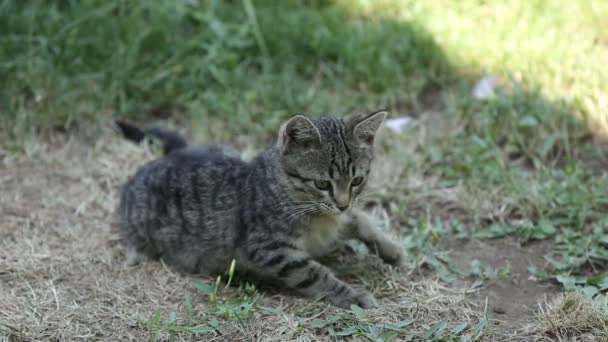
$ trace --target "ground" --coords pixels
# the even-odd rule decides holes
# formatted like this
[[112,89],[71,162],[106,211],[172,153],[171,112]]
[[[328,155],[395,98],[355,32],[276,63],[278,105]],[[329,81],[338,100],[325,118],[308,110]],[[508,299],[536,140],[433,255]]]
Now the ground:
[[[219,1],[171,0],[128,2],[117,0],[53,2],[5,0],[0,5],[0,188],[0,340],[261,340],[383,340],[608,341],[608,96],[608,20],[607,0],[418,1],[414,0]],[[356,243],[328,260],[340,276],[377,294],[382,306],[371,311],[340,310],[275,289],[251,288],[236,279],[205,279],[177,274],[156,261],[132,268],[126,267],[113,216],[118,188],[153,153],[117,138],[108,127],[115,118],[184,129],[197,142],[234,143],[247,157],[274,141],[278,127],[294,113],[339,115],[383,108],[389,110],[389,118],[409,121],[401,132],[382,129],[369,202],[383,227],[389,227],[405,249],[407,264],[397,269],[385,266]],[[491,84],[484,92],[472,91],[480,84]]]
[[528,267],[534,265],[539,266],[545,263],[544,258],[550,250],[546,243],[535,243],[524,247],[517,239],[510,237],[488,241],[478,240],[472,240],[462,243],[451,243],[454,247],[449,249],[456,266],[465,270],[473,260],[481,260],[494,269],[504,269],[509,271],[509,276],[504,279],[495,280],[472,294],[468,297],[478,303],[483,303],[487,297],[488,308],[494,318],[500,321],[505,330],[516,331],[532,320],[538,309],[539,304],[557,297],[560,289],[553,283],[539,281],[529,274]]
[[[0,150],[2,176],[0,180],[2,225],[0,285],[0,333],[10,341],[91,339],[106,340],[147,340],[154,336],[164,338],[174,333],[186,339],[243,341],[333,340],[332,334],[352,335],[364,339],[393,331],[384,324],[396,322],[395,331],[403,337],[410,333],[415,339],[464,334],[473,339],[490,340],[525,340],[538,332],[536,316],[538,304],[555,299],[558,294],[555,284],[533,280],[526,269],[531,265],[543,266],[544,243],[523,246],[514,238],[485,241],[447,241],[439,248],[450,253],[456,267],[466,269],[471,260],[479,259],[497,269],[507,266],[511,276],[505,279],[496,278],[484,286],[472,287],[470,279],[461,278],[450,285],[440,283],[434,273],[409,265],[396,270],[384,265],[375,257],[346,252],[334,261],[339,272],[361,286],[370,287],[379,299],[380,307],[363,314],[357,311],[340,310],[321,303],[314,303],[277,289],[261,290],[252,310],[236,320],[220,313],[215,321],[222,329],[207,331],[216,311],[232,299],[238,299],[237,306],[251,304],[251,292],[231,288],[215,303],[211,303],[203,291],[198,291],[193,283],[198,277],[175,273],[160,262],[148,262],[138,267],[127,267],[113,218],[118,188],[141,163],[153,157],[149,150],[127,143],[107,130],[94,147],[82,146],[77,139],[58,134],[48,138],[41,138],[21,152]],[[176,315],[176,326],[189,327],[187,332],[163,323],[172,316]],[[408,227],[395,227],[398,234],[408,234]],[[344,270],[349,265],[359,265],[359,270]],[[195,323],[188,324],[189,311]],[[197,325],[204,334],[195,335]],[[213,284],[213,280],[203,279],[207,283]]]

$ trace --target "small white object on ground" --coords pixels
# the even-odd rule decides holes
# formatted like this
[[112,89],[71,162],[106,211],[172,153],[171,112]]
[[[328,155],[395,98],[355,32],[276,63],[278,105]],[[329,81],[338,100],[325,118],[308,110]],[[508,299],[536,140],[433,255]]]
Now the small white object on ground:
[[482,100],[494,96],[495,92],[495,89],[497,85],[497,80],[495,76],[490,75],[486,75],[477,81],[472,91],[472,96],[476,99]]
[[413,122],[413,118],[409,117],[397,117],[399,118],[389,119],[385,121],[385,126],[392,131],[396,133],[401,133],[405,127],[406,127]]

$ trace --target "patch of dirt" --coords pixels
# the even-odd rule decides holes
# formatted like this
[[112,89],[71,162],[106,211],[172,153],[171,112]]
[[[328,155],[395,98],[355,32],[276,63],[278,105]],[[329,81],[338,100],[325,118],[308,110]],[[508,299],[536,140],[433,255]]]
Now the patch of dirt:
[[[502,239],[486,240],[470,240],[463,242],[450,242],[446,249],[450,251],[451,259],[460,270],[470,270],[472,262],[476,259],[496,270],[508,269],[508,276],[488,281],[486,285],[479,290],[470,294],[469,297],[483,307],[487,298],[488,311],[499,323],[499,329],[515,333],[534,318],[540,304],[552,299],[559,295],[560,291],[558,285],[548,282],[537,281],[528,271],[529,267],[534,266],[541,268],[546,264],[543,258],[551,250],[550,241],[542,241],[522,245],[516,238],[507,237]],[[463,280],[455,283],[457,287],[463,286]]]

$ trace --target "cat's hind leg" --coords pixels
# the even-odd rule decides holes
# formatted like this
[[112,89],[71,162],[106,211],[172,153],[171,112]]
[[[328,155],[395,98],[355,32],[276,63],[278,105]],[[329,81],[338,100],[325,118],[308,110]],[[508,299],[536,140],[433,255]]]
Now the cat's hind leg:
[[126,258],[125,263],[129,267],[138,265],[148,259],[154,259],[158,257],[158,253],[151,241],[141,236],[135,226],[125,225],[123,228],[123,238],[122,245],[123,243]]
[[140,238],[133,234],[133,230],[130,230],[131,234],[129,234],[125,237],[124,242],[126,260],[125,261],[126,266],[130,267],[138,265],[143,262],[149,258],[151,253],[151,249],[148,243],[144,243]]
[[132,246],[128,246],[126,249],[126,259],[125,264],[130,267],[132,266],[136,266],[146,259],[146,257],[143,253],[139,252],[136,248]]

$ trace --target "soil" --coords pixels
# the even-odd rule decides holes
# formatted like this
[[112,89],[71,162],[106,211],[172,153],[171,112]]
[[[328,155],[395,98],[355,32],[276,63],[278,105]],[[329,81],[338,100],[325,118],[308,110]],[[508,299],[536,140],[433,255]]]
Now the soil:
[[[503,278],[499,277],[491,281],[477,291],[469,294],[469,298],[476,302],[483,308],[487,300],[487,313],[499,322],[499,329],[514,332],[522,328],[526,322],[530,322],[537,311],[539,303],[549,301],[560,293],[558,284],[545,281],[538,281],[529,271],[529,267],[534,266],[540,269],[545,265],[544,257],[550,250],[550,241],[533,242],[523,245],[518,239],[511,237],[492,240],[469,240],[465,242],[451,242],[444,247],[450,252],[450,258],[461,271],[470,269],[471,263],[476,259],[496,270],[509,269],[508,275]],[[453,284],[457,287],[462,287],[465,280],[460,280]]]

